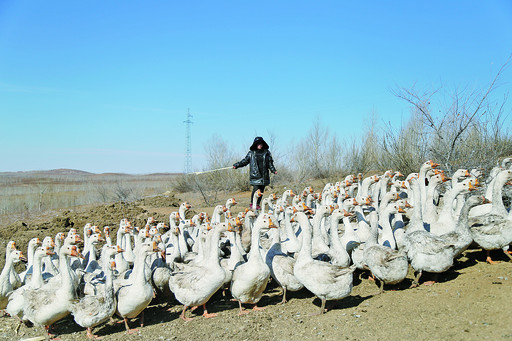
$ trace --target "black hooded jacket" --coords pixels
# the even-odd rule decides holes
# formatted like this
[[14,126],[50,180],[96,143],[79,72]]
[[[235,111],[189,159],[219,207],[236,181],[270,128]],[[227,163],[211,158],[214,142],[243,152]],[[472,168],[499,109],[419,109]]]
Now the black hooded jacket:
[[[276,170],[273,163],[272,155],[269,150],[269,147],[262,137],[256,137],[247,154],[242,160],[233,165],[236,169],[250,164],[250,185],[264,185],[266,186],[270,184],[270,178],[269,171],[275,174]],[[256,149],[258,144],[263,144],[263,148],[260,150]]]

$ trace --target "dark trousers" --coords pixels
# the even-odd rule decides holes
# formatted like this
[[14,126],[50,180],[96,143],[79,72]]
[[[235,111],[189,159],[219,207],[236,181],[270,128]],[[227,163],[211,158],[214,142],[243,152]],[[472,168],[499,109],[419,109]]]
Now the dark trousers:
[[[265,185],[253,185],[253,188],[251,196],[251,204],[252,206],[252,201],[254,197],[254,195],[258,189],[263,193],[265,188]],[[260,206],[262,198],[262,196],[257,198],[257,201],[256,205],[259,206]]]

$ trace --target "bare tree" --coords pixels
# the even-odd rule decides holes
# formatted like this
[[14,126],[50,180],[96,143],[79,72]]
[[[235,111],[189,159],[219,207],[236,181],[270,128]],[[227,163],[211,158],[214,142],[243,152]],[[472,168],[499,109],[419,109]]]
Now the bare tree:
[[41,183],[39,183],[35,186],[37,186],[38,198],[38,211],[41,212],[43,208],[43,204],[44,194],[47,193],[50,187],[49,184]]
[[[437,108],[431,107],[435,97],[446,92],[441,93],[441,88],[433,91],[420,93],[414,88],[400,88],[394,91],[395,95],[411,104],[413,108],[413,120],[417,120],[408,128],[414,131],[419,141],[427,147],[426,154],[431,158],[442,164],[445,169],[452,172],[461,167],[481,167],[490,168],[499,157],[510,152],[511,139],[509,133],[504,127],[504,123],[507,116],[504,111],[507,95],[499,103],[493,103],[490,97],[491,93],[496,89],[497,83],[501,75],[510,62],[510,57],[505,64],[501,67],[487,88],[483,90],[469,91],[468,89],[456,90],[448,96],[448,104]],[[388,135],[387,144],[388,150],[396,149],[400,146]]]
[[103,182],[102,184],[98,184],[96,187],[96,190],[99,196],[103,203],[107,202],[110,196],[110,190]]
[[127,186],[120,182],[118,182],[114,185],[113,194],[115,201],[126,202],[127,202],[132,195],[133,191],[133,189]]
[[293,148],[292,156],[291,160],[297,173],[297,180],[301,182],[308,178],[328,178],[341,171],[342,161],[342,148],[336,136],[331,134],[329,128],[321,126],[320,117],[317,117],[309,131],[307,136],[297,143]]

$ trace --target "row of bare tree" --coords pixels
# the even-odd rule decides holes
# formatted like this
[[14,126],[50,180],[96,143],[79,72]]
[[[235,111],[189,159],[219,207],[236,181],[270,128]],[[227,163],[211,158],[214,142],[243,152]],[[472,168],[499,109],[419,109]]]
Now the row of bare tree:
[[[500,77],[511,59],[501,67],[486,89],[471,91],[466,88],[449,91],[442,87],[429,91],[420,91],[415,87],[394,89],[392,94],[410,104],[411,110],[410,117],[400,126],[395,126],[388,122],[380,123],[372,116],[361,137],[348,141],[341,140],[335,132],[322,125],[320,118],[316,118],[306,136],[285,153],[275,143],[275,134],[270,134],[269,143],[280,174],[272,180],[278,183],[285,179],[288,186],[301,185],[312,179],[339,180],[342,176],[352,173],[366,173],[388,169],[393,169],[408,173],[417,171],[424,160],[433,159],[450,173],[459,168],[483,168],[488,170],[497,164],[500,158],[512,156],[512,137],[508,121],[510,112],[506,112],[507,96],[496,99],[493,95],[498,86]],[[235,171],[229,170],[179,177],[174,184],[175,189],[181,191],[200,191],[207,205],[215,202],[219,192],[238,190],[243,191],[249,189],[247,169]],[[242,157],[219,136],[213,136],[206,145],[205,150],[207,158],[206,169],[214,169],[229,166]]]

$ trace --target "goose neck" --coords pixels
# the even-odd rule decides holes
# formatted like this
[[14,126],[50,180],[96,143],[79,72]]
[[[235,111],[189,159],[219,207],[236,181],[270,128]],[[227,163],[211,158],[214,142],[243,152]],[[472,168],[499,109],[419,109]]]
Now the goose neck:
[[492,212],[495,214],[506,214],[507,211],[503,202],[502,195],[503,188],[505,184],[508,180],[505,175],[507,171],[503,171],[498,174],[495,179],[493,187],[492,196]]
[[312,232],[311,225],[308,218],[304,215],[298,215],[297,218],[303,232],[302,246],[299,252],[299,258],[306,260],[312,260]]

